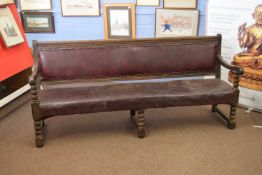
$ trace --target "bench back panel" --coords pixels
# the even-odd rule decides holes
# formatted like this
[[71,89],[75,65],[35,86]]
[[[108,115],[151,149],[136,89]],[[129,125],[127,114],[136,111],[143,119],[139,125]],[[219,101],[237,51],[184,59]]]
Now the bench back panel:
[[41,44],[39,44],[38,53],[37,52],[38,58],[39,70],[42,77],[46,79],[72,79],[87,78],[110,77],[141,75],[168,74],[180,74],[200,72],[215,72],[218,66],[217,55],[220,48],[218,39],[208,40],[196,38],[188,40],[167,39],[155,40],[116,41],[100,42],[86,42],[70,44],[71,43],[60,43],[51,47],[52,45],[44,44],[41,48]]

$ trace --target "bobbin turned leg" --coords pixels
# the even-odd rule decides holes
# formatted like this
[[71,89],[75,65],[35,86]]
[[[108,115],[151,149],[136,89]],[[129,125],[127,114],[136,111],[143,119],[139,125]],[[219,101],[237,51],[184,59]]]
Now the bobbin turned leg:
[[145,136],[144,120],[144,110],[138,110],[137,123],[137,136],[140,138],[144,138]]
[[234,72],[233,85],[235,99],[234,100],[235,102],[230,105],[230,114],[229,119],[227,123],[228,128],[230,129],[234,129],[236,127],[236,123],[235,119],[237,107],[238,102],[239,98],[239,93],[240,93],[238,88],[239,84],[240,77],[236,74]]
[[34,122],[35,134],[35,142],[37,147],[39,148],[44,146],[44,141],[43,128],[44,122],[45,121],[42,120]]
[[230,114],[229,119],[227,123],[228,128],[230,129],[234,129],[236,126],[235,118],[236,114],[237,104],[231,104],[230,109]]
[[44,124],[44,120],[39,119],[40,117],[39,103],[33,103],[31,104],[33,117],[34,121],[35,137],[35,141],[36,147],[38,147],[39,148],[44,146],[44,135],[43,130]]
[[215,109],[217,106],[217,104],[213,105],[212,106],[211,111],[214,112],[216,112]]
[[[137,110],[131,110],[130,113],[130,117],[133,122],[137,128],[137,136],[140,138],[144,138],[145,136],[144,120],[144,110],[140,110],[136,111]],[[136,117],[136,113],[137,111],[137,115]]]

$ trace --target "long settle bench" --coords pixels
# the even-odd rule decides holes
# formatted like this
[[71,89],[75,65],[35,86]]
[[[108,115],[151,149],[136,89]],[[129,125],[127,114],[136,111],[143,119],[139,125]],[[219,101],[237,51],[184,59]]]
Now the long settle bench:
[[[156,39],[115,40],[105,41],[78,41],[56,42],[33,42],[33,51],[35,60],[34,71],[30,78],[31,91],[32,97],[32,111],[34,123],[36,147],[42,147],[44,144],[44,135],[43,130],[44,124],[44,120],[55,116],[125,110],[130,110],[132,119],[135,123],[137,127],[137,135],[141,138],[145,137],[144,116],[144,110],[151,108],[160,108],[180,106],[212,105],[212,111],[218,113],[231,129],[235,128],[235,118],[239,95],[238,83],[239,81],[239,76],[243,74],[243,68],[227,64],[221,57],[221,35],[215,36],[166,38]],[[234,74],[233,86],[220,79],[221,65],[231,70]],[[229,116],[224,115],[217,107],[218,104],[227,104],[231,107]],[[197,79],[188,77],[203,76],[205,75],[214,75],[214,79]],[[180,77],[180,79],[172,79],[169,81],[160,81],[158,80],[170,78]],[[181,79],[181,77],[187,77],[186,79]]]

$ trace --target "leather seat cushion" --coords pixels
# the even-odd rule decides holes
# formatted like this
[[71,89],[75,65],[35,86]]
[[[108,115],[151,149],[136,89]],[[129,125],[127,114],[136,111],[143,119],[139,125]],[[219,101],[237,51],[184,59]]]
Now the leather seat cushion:
[[220,104],[228,104],[233,103],[234,96],[232,87],[224,81],[217,79],[203,79],[199,80],[177,80],[161,82],[116,82],[85,84],[68,84],[63,87],[58,87],[46,88],[39,91],[39,95],[41,115],[42,118],[46,118],[58,115],[76,114],[111,111],[136,109],[159,108],[165,107],[197,105]]

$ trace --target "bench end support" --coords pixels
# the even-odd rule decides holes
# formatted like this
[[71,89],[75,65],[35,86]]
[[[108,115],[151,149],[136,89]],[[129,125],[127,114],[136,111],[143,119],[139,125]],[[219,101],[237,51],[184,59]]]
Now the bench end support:
[[235,104],[231,104],[230,107],[230,113],[229,117],[226,117],[224,113],[216,107],[218,106],[216,105],[212,105],[212,107],[211,111],[214,112],[218,113],[221,118],[226,122],[228,128],[231,129],[235,129],[236,127],[236,125],[235,118],[237,105]]

